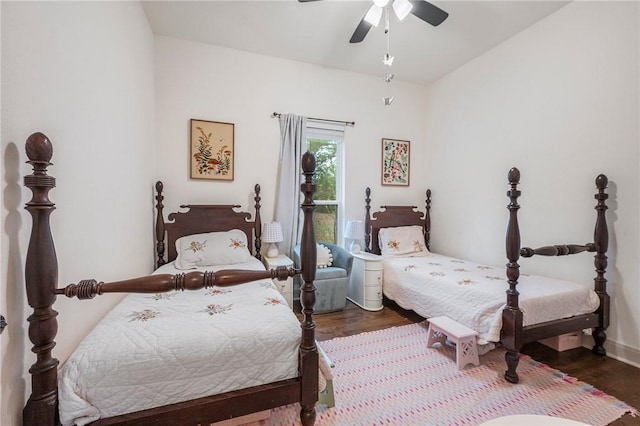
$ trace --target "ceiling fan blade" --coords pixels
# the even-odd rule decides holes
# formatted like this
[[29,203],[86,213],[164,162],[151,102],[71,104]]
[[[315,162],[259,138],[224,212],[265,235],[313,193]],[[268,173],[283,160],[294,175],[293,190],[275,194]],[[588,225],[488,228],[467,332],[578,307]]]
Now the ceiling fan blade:
[[449,15],[448,13],[434,5],[424,0],[409,0],[413,7],[410,12],[410,13],[422,20],[434,26],[437,26],[443,22]]
[[349,41],[351,43],[357,43],[362,42],[369,31],[372,25],[366,21],[363,18],[358,25],[355,30]]
[[[365,12],[365,17],[362,18],[355,30],[349,41],[351,43],[359,43],[363,41],[372,26],[372,24],[365,20],[366,14]],[[370,6],[374,8],[374,5]],[[367,12],[368,14],[368,9]]]
[[298,2],[310,2],[317,1],[319,0],[298,0]]

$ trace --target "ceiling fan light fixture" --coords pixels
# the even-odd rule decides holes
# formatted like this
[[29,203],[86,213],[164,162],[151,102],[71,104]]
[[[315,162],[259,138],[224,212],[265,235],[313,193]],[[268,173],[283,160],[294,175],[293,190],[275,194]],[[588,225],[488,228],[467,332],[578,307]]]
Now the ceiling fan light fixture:
[[373,3],[377,6],[381,8],[384,8],[389,2],[389,0],[373,0]]
[[395,0],[393,3],[393,8],[395,13],[399,20],[402,20],[407,17],[411,10],[412,10],[413,6],[408,0]]
[[383,8],[378,6],[374,4],[370,8],[366,14],[364,18],[365,21],[374,26],[377,27],[381,19],[383,11]]

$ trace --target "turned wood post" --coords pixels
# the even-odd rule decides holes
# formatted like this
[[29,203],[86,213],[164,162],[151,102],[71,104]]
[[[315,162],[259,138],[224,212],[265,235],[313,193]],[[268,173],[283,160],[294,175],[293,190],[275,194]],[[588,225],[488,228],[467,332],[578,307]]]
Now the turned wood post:
[[261,206],[260,203],[261,199],[260,194],[261,188],[259,184],[256,184],[254,188],[255,194],[254,200],[255,204],[254,232],[254,238],[255,256],[258,260],[262,260],[261,249],[262,242],[261,238],[262,228],[260,210]]
[[301,164],[304,176],[304,181],[301,185],[301,190],[304,194],[304,200],[301,206],[304,214],[304,221],[301,242],[301,259],[302,281],[300,300],[302,307],[303,320],[301,324],[302,332],[302,339],[300,349],[300,372],[302,383],[302,393],[300,418],[303,425],[313,425],[316,417],[315,405],[318,399],[318,352],[315,341],[315,323],[313,319],[313,312],[316,299],[314,281],[316,272],[317,254],[315,233],[313,223],[313,215],[316,206],[312,198],[317,186],[311,182],[315,172],[315,157],[308,152],[303,155]]
[[365,213],[366,211],[365,218],[365,252],[372,252],[371,241],[371,234],[370,211],[371,207],[370,204],[371,200],[370,197],[371,191],[368,186],[365,191],[366,196],[365,199]]
[[156,248],[157,256],[156,269],[160,267],[166,263],[165,258],[165,234],[163,210],[164,206],[162,202],[164,198],[162,194],[163,188],[163,184],[161,181],[157,181],[155,185],[156,192],[157,194],[155,198],[157,202],[156,205],[156,209],[157,213],[155,230],[156,236]]
[[430,235],[431,221],[430,217],[431,201],[431,190],[427,188],[426,193],[426,204],[425,225],[424,223],[425,229],[425,241],[427,250],[431,249],[430,248]]
[[517,213],[519,209],[518,198],[522,193],[517,189],[520,178],[520,171],[514,167],[508,172],[508,181],[511,189],[506,193],[510,200],[508,207],[509,211],[509,217],[506,240],[506,253],[508,260],[506,271],[509,287],[507,291],[507,305],[503,311],[503,331],[501,340],[507,350],[504,357],[508,368],[505,374],[506,380],[516,384],[519,380],[516,370],[519,360],[519,350],[521,346],[520,332],[522,328],[523,314],[519,307],[519,293],[517,289],[518,279],[520,274],[518,262],[521,242]]
[[604,192],[608,183],[608,179],[603,173],[596,177],[596,185],[598,192],[595,196],[597,203],[595,208],[597,212],[596,226],[594,232],[594,241],[596,252],[594,259],[594,263],[596,274],[594,281],[594,288],[600,299],[600,306],[598,310],[600,317],[600,325],[594,329],[593,334],[595,344],[592,350],[593,353],[602,356],[606,355],[604,344],[606,337],[605,330],[609,324],[610,297],[607,293],[607,280],[605,277],[606,268],[608,263],[606,253],[608,249],[608,228],[606,220],[605,213],[608,208],[606,204],[609,195]]
[[52,144],[43,133],[34,133],[26,140],[26,151],[29,162],[33,167],[33,174],[24,177],[24,183],[33,193],[32,199],[26,205],[26,209],[31,214],[33,222],[25,267],[25,280],[28,303],[33,309],[33,313],[28,317],[29,325],[29,337],[33,345],[32,351],[37,355],[37,361],[31,367],[29,371],[32,377],[32,392],[23,411],[23,423],[27,426],[32,425],[36,426],[53,425],[57,423],[57,372],[58,360],[52,357],[52,350],[55,345],[55,337],[57,333],[57,312],[51,308],[56,299],[55,291],[57,286],[58,270],[55,248],[50,228],[50,216],[56,206],[48,198],[49,191],[55,187],[55,178],[47,175],[47,169],[53,154]]

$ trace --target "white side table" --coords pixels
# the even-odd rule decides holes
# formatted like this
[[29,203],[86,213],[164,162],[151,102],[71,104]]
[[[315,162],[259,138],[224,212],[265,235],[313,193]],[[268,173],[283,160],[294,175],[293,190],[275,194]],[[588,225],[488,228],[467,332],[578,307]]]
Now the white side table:
[[381,256],[364,252],[353,254],[353,264],[349,284],[348,294],[347,298],[354,303],[365,310],[374,311],[383,310],[382,300],[383,296],[382,288],[383,266],[383,259]]
[[[290,308],[293,309],[293,277],[289,277],[284,281],[280,281],[276,279],[272,280],[274,284],[285,299]],[[263,262],[267,269],[274,269],[280,266],[293,267],[293,261],[283,254],[280,254],[275,258],[263,257]]]

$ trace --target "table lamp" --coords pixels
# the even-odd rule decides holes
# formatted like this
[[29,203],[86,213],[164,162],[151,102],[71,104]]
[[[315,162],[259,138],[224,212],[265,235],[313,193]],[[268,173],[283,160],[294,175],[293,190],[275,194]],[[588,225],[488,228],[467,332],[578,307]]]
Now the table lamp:
[[360,253],[361,249],[359,242],[364,236],[364,230],[362,225],[362,221],[358,220],[352,220],[347,222],[347,225],[345,231],[345,238],[349,238],[353,240],[350,246],[350,252],[355,254]]
[[262,241],[270,244],[267,251],[266,256],[270,258],[278,257],[279,252],[276,243],[283,241],[283,235],[282,228],[279,222],[270,222],[264,224],[263,228],[263,232]]

